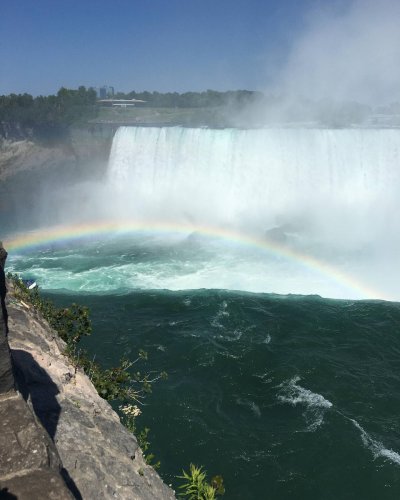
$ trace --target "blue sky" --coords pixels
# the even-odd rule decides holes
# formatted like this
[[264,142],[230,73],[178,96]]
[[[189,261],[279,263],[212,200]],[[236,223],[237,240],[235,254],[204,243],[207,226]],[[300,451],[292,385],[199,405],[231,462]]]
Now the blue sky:
[[275,66],[282,64],[297,35],[303,30],[305,17],[310,8],[318,4],[316,0],[110,0],[2,0],[0,8],[0,94],[27,92],[37,95],[53,93],[63,86],[74,88],[81,84],[88,86],[112,85],[121,91],[140,90],[179,91],[215,89],[220,90],[245,88],[250,89],[263,89],[270,79]]
[[400,101],[400,0],[269,0],[0,0],[0,94],[29,92],[34,95],[55,93],[62,86],[69,87],[110,85],[121,91],[188,91],[242,89],[282,92],[286,95],[303,95],[314,98],[355,99],[364,102]]

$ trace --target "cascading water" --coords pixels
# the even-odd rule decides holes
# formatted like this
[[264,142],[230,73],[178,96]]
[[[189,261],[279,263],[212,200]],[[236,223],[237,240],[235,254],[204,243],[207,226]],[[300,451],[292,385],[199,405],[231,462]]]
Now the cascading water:
[[[36,264],[35,276],[51,288],[65,287],[90,291],[128,289],[171,289],[221,288],[256,292],[312,294],[338,298],[400,298],[400,288],[395,271],[399,264],[400,237],[397,194],[400,187],[400,131],[365,129],[263,129],[259,130],[121,127],[114,137],[106,175],[103,183],[78,185],[71,190],[53,191],[59,213],[66,214],[61,224],[73,224],[85,222],[89,231],[109,221],[116,226],[116,234],[107,233],[110,265],[90,267],[77,274],[66,268],[55,274]],[[89,262],[100,252],[88,248]],[[111,244],[112,235],[118,240]]]
[[[381,211],[388,206],[390,198],[397,193],[400,181],[400,132],[396,130],[360,130],[280,129],[246,130],[228,129],[222,130],[173,128],[134,128],[124,127],[117,130],[112,147],[109,166],[109,177],[124,198],[123,212],[131,210],[145,213],[161,219],[171,216],[182,221],[186,218],[201,224],[229,224],[237,227],[258,226],[265,229],[283,219],[287,222],[296,215],[311,215],[314,219],[338,209],[338,214],[364,215],[369,212]],[[338,225],[347,226],[344,218]]]
[[[357,298],[400,298],[398,272],[400,251],[397,195],[400,182],[400,130],[309,130],[305,129],[223,130],[171,128],[120,128],[114,138],[107,176],[101,184],[87,183],[54,192],[63,225],[32,235],[40,245],[19,253],[17,244],[9,247],[8,270],[36,280],[43,291],[60,306],[76,302],[90,306],[94,334],[84,340],[90,354],[106,366],[114,366],[122,356],[134,361],[139,347],[149,352],[149,372],[167,371],[169,379],[157,385],[136,425],[151,428],[151,450],[161,462],[161,476],[176,487],[176,477],[190,462],[203,464],[209,473],[224,476],[227,499],[284,498],[399,498],[400,443],[397,423],[400,410],[398,367],[400,304],[381,301],[353,301]],[[352,299],[332,300],[306,294]]]
[[[206,129],[122,127],[115,134],[109,161],[108,179],[115,192],[114,215],[122,217],[133,217],[157,223],[190,224],[196,227],[213,226],[217,231],[227,229],[284,245],[292,250],[318,259],[390,293],[397,293],[390,281],[388,267],[396,264],[398,243],[397,194],[400,184],[400,130],[353,129],[341,130],[308,129],[216,130]],[[248,273],[267,272],[258,266],[250,268],[243,265],[243,279],[211,281],[209,286],[273,292],[320,293],[332,296],[347,296],[348,292],[318,285],[307,287],[308,277],[298,278],[282,287],[282,282],[294,277],[291,270],[280,273],[268,284],[257,279],[249,280]],[[208,286],[204,281],[180,284],[185,287]],[[380,290],[372,295],[384,297]],[[176,283],[170,286],[175,289],[180,286]]]

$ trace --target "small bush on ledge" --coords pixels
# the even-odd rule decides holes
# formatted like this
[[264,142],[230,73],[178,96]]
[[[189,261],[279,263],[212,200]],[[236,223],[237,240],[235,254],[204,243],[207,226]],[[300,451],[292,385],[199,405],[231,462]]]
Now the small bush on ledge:
[[43,316],[50,325],[66,343],[66,354],[76,369],[81,368],[90,379],[101,397],[109,401],[119,400],[124,404],[135,402],[139,403],[146,393],[151,393],[153,383],[160,379],[164,379],[168,376],[165,372],[157,373],[144,373],[131,370],[132,366],[141,361],[147,360],[147,353],[140,349],[138,357],[133,361],[123,358],[118,366],[107,369],[102,368],[100,364],[95,361],[95,356],[91,360],[86,351],[78,347],[81,337],[91,335],[92,329],[88,308],[74,303],[68,308],[58,308],[49,300],[42,298],[37,287],[32,290],[28,289],[24,282],[20,279],[18,275],[8,274],[7,278],[13,283],[15,290],[14,294],[17,299],[31,303]]
[[[144,373],[130,370],[136,363],[147,360],[147,352],[139,350],[138,357],[133,361],[123,358],[118,366],[106,369],[102,368],[95,358],[90,359],[86,351],[81,349],[78,345],[83,336],[91,335],[92,331],[88,308],[74,303],[68,308],[58,308],[49,300],[42,298],[37,287],[30,291],[18,275],[8,273],[7,278],[14,284],[14,295],[16,299],[30,303],[44,318],[66,344],[65,353],[69,358],[75,369],[81,368],[92,382],[101,397],[109,401],[121,401],[118,407],[122,423],[131,433],[136,434],[136,418],[142,413],[138,405],[148,392],[152,392],[152,384],[158,380],[167,378],[167,374],[163,372]],[[215,500],[216,496],[225,494],[222,476],[214,476],[208,484],[204,469],[191,464],[189,473],[183,471],[181,476],[176,476],[185,482],[179,487],[182,491],[179,496],[188,500]],[[148,436],[150,429],[146,427],[137,433],[137,438],[147,464],[156,469],[160,468],[160,462],[156,461],[153,453],[147,453],[150,446]]]
[[221,476],[216,476],[211,479],[211,483],[207,483],[207,475],[201,466],[199,467],[191,463],[189,473],[185,471],[182,471],[182,476],[177,476],[178,478],[184,480],[183,484],[178,488],[182,490],[179,496],[187,499],[188,500],[215,500],[217,495],[222,495],[226,492],[223,484],[223,480]]

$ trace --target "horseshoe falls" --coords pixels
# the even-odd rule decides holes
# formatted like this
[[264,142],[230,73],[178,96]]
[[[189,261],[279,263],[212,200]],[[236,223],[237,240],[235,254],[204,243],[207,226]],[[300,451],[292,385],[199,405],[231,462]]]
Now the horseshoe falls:
[[4,238],[9,249],[8,270],[36,280],[45,295],[61,306],[76,302],[90,307],[94,333],[83,344],[106,367],[114,366],[123,355],[135,360],[139,348],[150,354],[145,370],[166,371],[169,379],[155,385],[137,422],[138,429],[150,428],[151,451],[161,462],[161,477],[177,486],[176,477],[192,463],[204,465],[210,476],[221,474],[226,484],[226,500],[337,499],[396,499],[400,497],[399,369],[400,337],[399,221],[400,155],[400,129],[338,129],[274,128],[256,130],[147,127],[120,127],[113,138],[107,170],[99,182],[79,182],[45,191],[39,202],[42,211],[51,206],[48,224]]
[[[354,130],[280,129],[246,130],[228,129],[222,130],[171,128],[133,128],[126,127],[118,130],[114,139],[110,158],[109,177],[121,194],[130,197],[131,203],[124,197],[123,211],[128,209],[153,215],[157,219],[174,218],[175,222],[187,221],[208,225],[226,225],[242,229],[265,229],[284,223],[291,223],[308,215],[315,222],[328,215],[333,222],[336,214],[336,227],[329,228],[334,232],[347,227],[358,216],[367,216],[371,213],[386,214],[399,186],[400,135],[398,130]],[[365,222],[360,217],[358,221],[364,230]],[[340,216],[353,214],[350,221]]]
[[[173,289],[207,287],[283,293],[317,293],[329,297],[382,298],[398,298],[400,290],[389,268],[398,264],[399,231],[397,194],[400,186],[400,134],[398,130],[372,130],[368,129],[338,130],[305,129],[221,130],[173,128],[124,128],[118,129],[111,151],[108,175],[108,181],[115,190],[113,217],[138,219],[145,225],[171,225],[181,230],[189,226],[194,234],[208,233],[234,240],[247,239],[250,246],[264,246],[266,250],[256,256],[246,248],[248,259],[235,255],[227,266],[226,257],[232,255],[232,249],[222,249],[216,254],[226,256],[220,267],[217,258],[212,262],[219,278],[214,279],[211,270],[200,283],[198,275],[179,283],[166,282],[164,287]],[[268,246],[271,253],[280,258],[268,258]],[[348,286],[338,286],[343,279]]]

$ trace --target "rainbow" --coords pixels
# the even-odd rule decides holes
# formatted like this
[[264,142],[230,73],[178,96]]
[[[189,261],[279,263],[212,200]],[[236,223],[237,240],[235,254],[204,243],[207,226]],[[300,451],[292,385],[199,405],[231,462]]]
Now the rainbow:
[[37,248],[50,245],[63,246],[74,241],[85,239],[104,237],[114,235],[149,233],[162,234],[182,233],[186,235],[195,232],[210,238],[217,238],[232,244],[257,248],[275,257],[284,258],[317,273],[332,281],[353,291],[363,298],[374,299],[393,300],[384,293],[370,287],[333,266],[308,254],[301,253],[281,244],[252,236],[239,233],[230,229],[215,227],[186,224],[134,221],[100,221],[70,225],[57,226],[25,233],[20,233],[7,237],[4,241],[4,245],[11,255],[25,252]]

